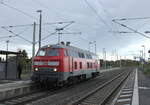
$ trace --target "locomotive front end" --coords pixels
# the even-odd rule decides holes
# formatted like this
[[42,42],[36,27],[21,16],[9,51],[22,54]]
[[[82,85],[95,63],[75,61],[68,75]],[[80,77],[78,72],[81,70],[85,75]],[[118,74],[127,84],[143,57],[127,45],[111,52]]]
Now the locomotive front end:
[[37,53],[36,57],[34,59],[34,64],[33,68],[34,68],[33,74],[31,78],[33,81],[37,82],[46,83],[48,82],[55,83],[61,80],[63,76],[62,72],[61,71],[62,69],[61,64],[62,66],[61,61],[62,57],[61,56],[61,49],[59,48],[51,48],[47,47],[49,48],[43,48],[39,49],[39,51]]

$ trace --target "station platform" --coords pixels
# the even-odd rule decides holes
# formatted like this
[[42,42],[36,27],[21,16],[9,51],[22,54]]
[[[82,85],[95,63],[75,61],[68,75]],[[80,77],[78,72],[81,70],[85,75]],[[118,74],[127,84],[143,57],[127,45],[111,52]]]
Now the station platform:
[[150,77],[146,76],[148,75],[142,74],[144,73],[140,70],[139,69],[138,76],[138,80],[139,88],[138,86],[139,90],[139,105],[150,105]]
[[116,68],[112,68],[104,69],[100,70],[100,73],[107,72],[120,69],[120,67],[114,67]]
[[23,86],[23,85],[32,84],[33,82],[29,80],[27,81],[13,81],[7,80],[4,80],[0,81],[0,92],[1,90],[2,89],[11,88]]
[[0,80],[0,85],[4,84],[15,83],[23,82],[30,81],[30,79],[23,79],[19,80]]
[[38,88],[39,90],[38,86],[39,85],[34,83],[30,80],[24,81],[23,80],[19,81],[13,81],[5,80],[1,80],[0,83],[0,101],[2,101],[2,100],[17,96],[21,95],[26,94],[32,91],[33,92],[37,90]]
[[0,84],[3,84],[12,83],[16,81],[8,80],[0,80]]

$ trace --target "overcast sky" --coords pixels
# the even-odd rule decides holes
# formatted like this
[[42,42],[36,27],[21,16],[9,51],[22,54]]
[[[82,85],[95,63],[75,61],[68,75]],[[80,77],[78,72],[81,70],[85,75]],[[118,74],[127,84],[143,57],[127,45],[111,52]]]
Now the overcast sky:
[[[50,22],[56,22],[75,21],[75,23],[66,28],[63,32],[82,32],[82,35],[67,35],[65,34],[61,36],[61,40],[66,41],[71,41],[72,45],[78,47],[85,49],[88,49],[88,43],[91,41],[97,41],[97,51],[100,55],[104,47],[110,56],[116,49],[120,56],[130,56],[131,53],[139,53],[139,50],[143,50],[142,49],[141,45],[145,45],[147,51],[150,47],[150,39],[145,38],[135,33],[125,34],[112,33],[108,31],[131,31],[112,22],[112,19],[125,18],[148,17],[150,16],[149,9],[150,11],[150,5],[149,7],[150,1],[148,0],[0,0],[5,4],[0,4],[0,26],[18,25],[27,24],[32,24],[34,21],[38,23],[39,14],[36,11],[40,9],[43,11],[43,23]],[[14,38],[9,38],[10,41],[9,46],[9,50],[16,51],[19,49],[26,49],[31,56],[31,44],[17,37]],[[141,32],[150,30],[150,18],[145,20],[134,20],[120,22],[127,25]],[[21,33],[20,35],[31,41],[32,41],[32,26],[27,26],[29,27],[25,27],[7,28],[17,34]],[[42,26],[42,37],[44,37],[51,33],[55,32],[55,28],[59,28],[67,24],[59,25],[55,25]],[[53,44],[57,43],[58,39],[58,35],[54,35],[42,41],[42,45]],[[0,39],[0,50],[6,50],[6,41],[8,38]],[[1,28],[0,29],[0,36],[12,35],[12,34]],[[37,26],[36,38],[38,41],[38,28]],[[20,10],[27,14],[24,14],[12,8]],[[94,49],[94,47],[91,46],[91,49]],[[89,2],[90,6],[86,3]],[[95,12],[91,9],[94,8]]]

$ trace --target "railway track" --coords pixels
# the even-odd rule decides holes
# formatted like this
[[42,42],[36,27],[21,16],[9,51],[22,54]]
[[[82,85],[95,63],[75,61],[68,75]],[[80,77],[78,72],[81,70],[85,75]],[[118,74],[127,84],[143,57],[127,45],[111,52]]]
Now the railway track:
[[108,100],[112,95],[128,77],[130,75],[131,71],[125,71],[109,81],[100,86],[94,90],[88,93],[84,96],[79,99],[75,102],[71,103],[73,105],[104,105],[106,104]]
[[[59,94],[62,93],[66,92],[66,96],[67,95],[67,91],[69,90],[73,90],[75,88],[80,88],[80,85],[83,85],[89,83],[91,81],[91,82],[95,80],[93,79],[91,79],[91,80],[83,82],[80,83],[75,86],[74,85],[69,87],[55,90],[54,89],[48,90],[44,90],[46,91],[41,90],[36,92],[24,95],[16,97],[6,100],[0,102],[0,104],[5,105],[30,105],[34,104],[31,102],[37,102],[35,101],[42,99],[44,99],[48,98],[46,99],[50,100],[52,99],[48,97],[55,96],[58,98],[62,96],[57,96],[58,92]],[[123,72],[125,73],[120,73],[122,74],[119,73],[113,76],[113,77],[117,78],[113,80],[115,80],[116,80],[120,77],[121,78],[125,74],[127,74],[127,72]],[[81,104],[82,103],[81,97],[80,100],[79,100],[72,104],[76,105],[79,104]],[[106,83],[105,81],[103,85],[100,86],[102,87],[106,87],[109,82]],[[67,105],[65,104],[61,103],[63,104],[58,104],[60,105]],[[110,72],[110,77],[112,76]],[[93,104],[88,104],[91,105],[95,105]],[[85,100],[85,97],[82,98],[82,99],[84,98]],[[116,75],[120,74],[119,75],[119,76]],[[47,104],[50,105],[52,104]],[[53,104],[56,105],[57,105],[57,104]],[[71,104],[67,104],[70,105],[71,105]],[[101,78],[100,76],[99,78]],[[112,83],[113,81],[112,79]],[[44,105],[43,103],[42,105]],[[92,95],[92,92],[91,93]],[[89,95],[90,97],[90,94]]]

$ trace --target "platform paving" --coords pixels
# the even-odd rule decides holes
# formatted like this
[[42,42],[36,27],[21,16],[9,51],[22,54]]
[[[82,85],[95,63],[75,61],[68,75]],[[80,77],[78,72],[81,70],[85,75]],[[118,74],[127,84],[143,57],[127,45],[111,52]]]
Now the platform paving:
[[31,81],[18,81],[6,82],[5,80],[5,83],[0,84],[0,101],[2,101],[2,100],[17,96],[21,95],[26,94],[32,91],[37,91],[35,90],[39,89],[37,84],[35,84]]
[[149,77],[144,74],[143,73],[143,72],[139,70],[138,74],[139,78],[138,76],[139,90],[139,95],[140,105],[150,105],[150,77]]
[[0,91],[2,91],[4,89],[10,88],[19,87],[23,85],[29,84],[33,83],[29,80],[27,81],[9,81],[5,80],[2,82],[1,80],[0,87]]
[[16,82],[17,81],[7,80],[0,80],[0,84],[4,84]]

